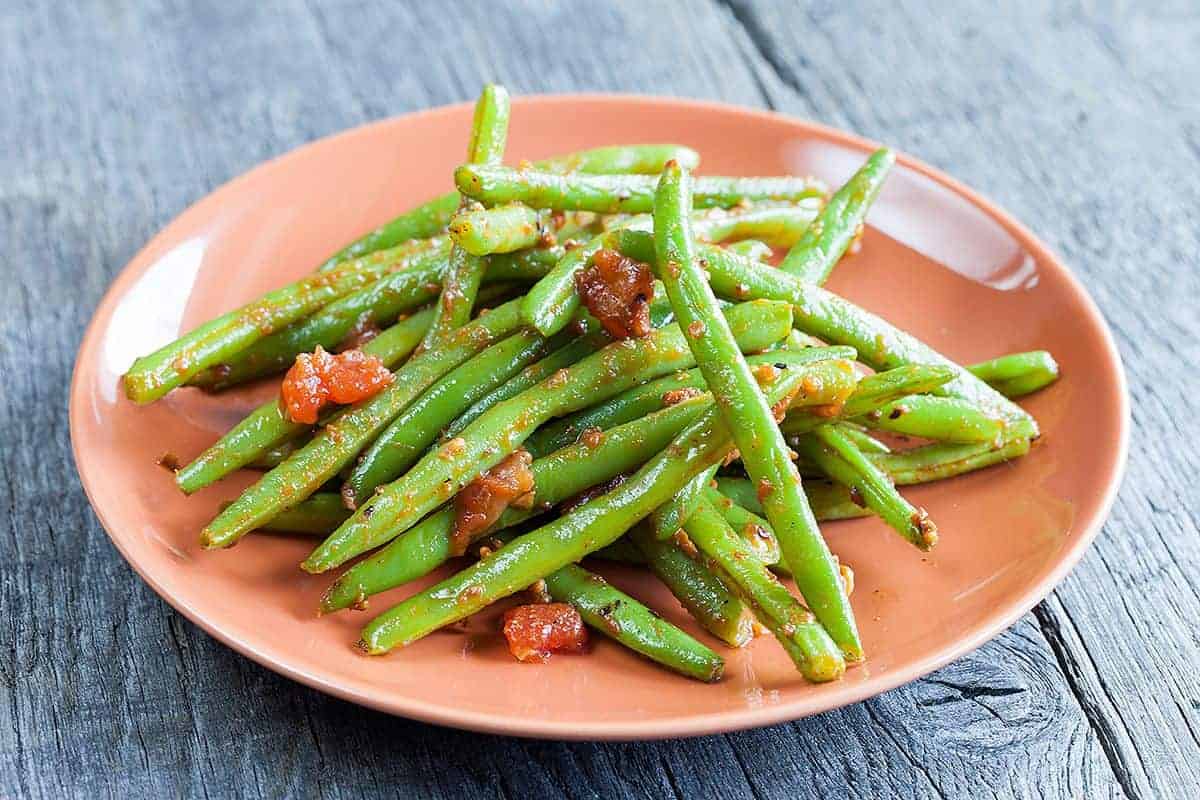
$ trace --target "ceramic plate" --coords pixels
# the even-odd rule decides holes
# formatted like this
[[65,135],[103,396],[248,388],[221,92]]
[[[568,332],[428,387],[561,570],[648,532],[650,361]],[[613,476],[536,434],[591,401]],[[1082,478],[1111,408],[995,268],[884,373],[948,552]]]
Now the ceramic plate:
[[[123,398],[118,378],[132,361],[202,321],[307,273],[337,247],[420,201],[445,191],[466,144],[472,108],[461,104],[383,121],[319,141],[252,170],[194,205],[158,234],[119,276],[94,315],[80,349],[71,391],[70,424],[76,461],[87,495],[119,551],[164,600],[218,639],[271,669],[348,700],[416,719],[482,731],[556,738],[616,739],[687,736],[771,724],[862,700],[930,672],[998,634],[1049,592],[1076,562],[1098,531],[1115,495],[1125,459],[1128,411],[1123,373],[1110,332],[1079,281],[1032,233],[986,200],[925,164],[902,156],[873,210],[861,253],[842,262],[829,286],[965,363],[1023,349],[1048,348],[1062,365],[1063,379],[1023,403],[1040,421],[1044,435],[1027,458],[951,481],[905,491],[938,522],[942,539],[933,553],[923,556],[874,519],[826,525],[831,548],[857,571],[854,605],[869,659],[836,684],[808,685],[769,636],[740,651],[725,649],[727,676],[714,686],[693,682],[658,668],[605,640],[585,656],[561,656],[542,666],[520,664],[507,654],[493,611],[473,617],[465,630],[437,634],[385,657],[365,657],[351,646],[368,615],[353,611],[317,619],[313,609],[330,578],[305,574],[296,567],[312,543],[278,536],[251,536],[229,552],[202,552],[196,541],[202,525],[253,477],[240,475],[186,499],[155,460],[168,451],[189,460],[274,389],[265,385],[218,399],[187,388],[150,407],[137,408]],[[782,116],[709,103],[618,96],[556,96],[515,101],[509,159],[534,158],[601,144],[676,141],[698,148],[709,174],[813,173],[836,185],[850,175],[873,145],[850,135]],[[634,570],[603,568],[613,582],[707,641],[665,590]],[[372,599],[372,610],[381,611],[419,587],[413,585]]]

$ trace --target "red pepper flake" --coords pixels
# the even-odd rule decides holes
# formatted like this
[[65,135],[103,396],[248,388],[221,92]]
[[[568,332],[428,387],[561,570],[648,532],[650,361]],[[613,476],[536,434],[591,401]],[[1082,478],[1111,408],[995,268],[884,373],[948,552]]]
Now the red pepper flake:
[[839,564],[839,570],[845,589],[847,596],[853,593],[855,586],[855,575],[851,567],[845,564]]
[[593,256],[589,265],[576,275],[576,286],[583,304],[601,324],[608,333],[616,339],[641,338],[651,331],[649,311],[653,290],[652,274],[646,265],[628,258],[614,250],[602,249]]
[[564,603],[539,603],[519,606],[508,610],[504,615],[502,628],[510,653],[520,662],[545,663],[553,653],[579,653],[585,651],[588,641],[588,635],[578,611],[571,605]]
[[865,509],[867,506],[865,499],[857,486],[851,486],[849,489],[849,500],[857,506]]
[[939,538],[937,528],[924,509],[917,509],[911,517],[910,521],[914,527],[919,539],[919,546],[923,549],[930,549],[936,544]]
[[774,489],[773,483],[764,478],[758,481],[756,489],[756,494],[760,502],[763,502],[771,493]]
[[699,551],[683,529],[679,529],[673,535],[673,539],[677,547],[687,555],[692,558],[697,558],[699,555]]
[[532,462],[532,456],[525,450],[518,450],[487,471],[478,476],[454,497],[455,517],[451,540],[451,554],[458,555],[465,553],[467,545],[480,533],[488,529],[515,500],[531,493],[535,488],[533,475],[529,467]]
[[585,429],[580,436],[578,440],[590,449],[594,449],[600,446],[604,440],[604,433],[602,429],[598,427],[593,426]]
[[778,378],[780,371],[775,365],[765,363],[756,365],[752,369],[752,374],[760,386],[771,386]]
[[334,356],[318,346],[313,354],[300,354],[283,380],[281,399],[288,418],[295,423],[315,424],[323,407],[329,403],[344,404],[355,403],[373,396],[393,381],[394,377],[378,357],[366,354],[359,350],[350,350]]
[[663,394],[661,400],[664,408],[673,406],[679,403],[699,396],[704,393],[700,389],[692,387],[684,387],[679,389],[669,390]]
[[180,466],[179,458],[174,453],[166,452],[155,461],[160,467],[173,472],[178,470]]

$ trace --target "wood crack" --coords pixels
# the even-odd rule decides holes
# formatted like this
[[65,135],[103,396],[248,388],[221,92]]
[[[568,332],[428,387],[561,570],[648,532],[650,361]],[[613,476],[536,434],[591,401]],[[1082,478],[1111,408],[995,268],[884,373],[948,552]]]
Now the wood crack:
[[1125,794],[1134,800],[1142,800],[1143,796],[1136,784],[1132,769],[1127,763],[1116,741],[1116,734],[1112,724],[1082,686],[1080,665],[1068,646],[1059,623],[1042,602],[1033,609],[1033,614],[1043,635],[1048,643],[1070,690],[1082,710],[1089,725],[1096,735],[1112,772]]

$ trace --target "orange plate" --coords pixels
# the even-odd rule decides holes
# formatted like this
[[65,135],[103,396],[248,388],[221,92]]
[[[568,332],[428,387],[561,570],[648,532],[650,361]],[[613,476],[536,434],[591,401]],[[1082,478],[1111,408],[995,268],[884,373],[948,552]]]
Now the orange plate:
[[[541,666],[517,663],[505,651],[495,610],[474,617],[465,630],[440,633],[386,657],[366,657],[351,647],[369,615],[349,611],[318,620],[313,610],[329,579],[297,569],[311,542],[257,534],[228,552],[202,552],[196,541],[202,525],[250,480],[242,475],[186,499],[155,460],[168,450],[189,460],[272,390],[264,387],[215,399],[188,388],[144,409],[123,399],[118,378],[137,355],[150,352],[201,321],[304,274],[342,244],[420,201],[445,191],[466,147],[472,108],[458,105],[378,122],[306,146],[233,180],[189,209],[157,235],[120,275],[98,308],[79,351],[71,393],[70,426],[78,469],[92,505],[120,552],[162,597],[213,636],[271,669],[351,701],[412,718],[487,732],[570,739],[660,738],[720,732],[789,720],[861,700],[930,672],[995,636],[1046,595],[1076,562],[1097,533],[1117,490],[1127,450],[1128,406],[1123,371],[1110,333],[1084,288],[1048,249],[1002,210],[932,168],[903,156],[870,216],[864,248],[839,267],[830,286],[965,363],[1013,351],[1048,348],[1063,366],[1062,381],[1025,401],[1045,434],[1025,460],[905,493],[936,519],[943,536],[934,553],[924,557],[874,519],[827,525],[831,548],[856,570],[855,607],[869,659],[835,684],[808,685],[769,637],[741,651],[722,649],[728,668],[723,682],[707,686],[669,673],[604,640],[587,656],[560,656]],[[511,162],[603,144],[672,141],[698,148],[707,174],[815,174],[835,185],[849,176],[873,146],[860,138],[782,116],[710,103],[623,96],[555,96],[516,100],[509,149]],[[601,568],[620,586],[707,641],[664,589],[635,570]],[[411,586],[371,600],[378,613],[417,588]]]

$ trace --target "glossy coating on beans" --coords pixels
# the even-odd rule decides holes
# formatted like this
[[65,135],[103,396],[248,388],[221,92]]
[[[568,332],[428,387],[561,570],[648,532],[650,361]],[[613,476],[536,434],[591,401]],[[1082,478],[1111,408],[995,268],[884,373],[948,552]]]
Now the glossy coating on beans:
[[854,616],[835,558],[825,543],[802,488],[800,477],[771,409],[743,356],[732,345],[733,335],[716,310],[718,305],[705,273],[697,259],[689,218],[691,190],[690,176],[675,165],[668,165],[659,182],[654,209],[654,236],[656,264],[680,326],[751,478],[761,487],[762,503],[780,544],[786,563],[809,607],[847,659],[855,662],[864,656]]
[[[424,456],[406,475],[388,485],[359,508],[356,515],[317,548],[301,566],[309,572],[322,572],[385,542],[408,529],[424,515],[454,495],[473,478],[515,450],[539,426],[551,418],[576,411],[589,404],[610,397],[638,383],[691,366],[694,362],[679,327],[672,325],[654,330],[646,337],[618,342],[560,371],[520,395],[496,405],[452,439]],[[786,319],[789,315],[786,306],[741,304],[726,310],[731,328],[739,331],[739,344],[749,350],[760,349],[787,335]]]
[[275,516],[280,511],[308,497],[349,463],[356,454],[427,388],[447,372],[493,343],[513,333],[520,326],[519,299],[490,310],[456,332],[440,348],[417,355],[397,372],[393,383],[369,401],[350,408],[331,419],[307,444],[249,488],[203,530],[201,544],[209,548],[230,546],[251,530]]
[[[690,477],[726,456],[733,444],[715,408],[710,408],[691,423],[665,448],[618,487],[550,523],[517,538],[486,559],[413,596],[372,620],[362,631],[362,646],[367,653],[378,654],[414,641],[518,591],[562,567],[575,562],[614,541],[674,494]],[[800,378],[786,376],[768,390],[774,403],[786,398]]]

